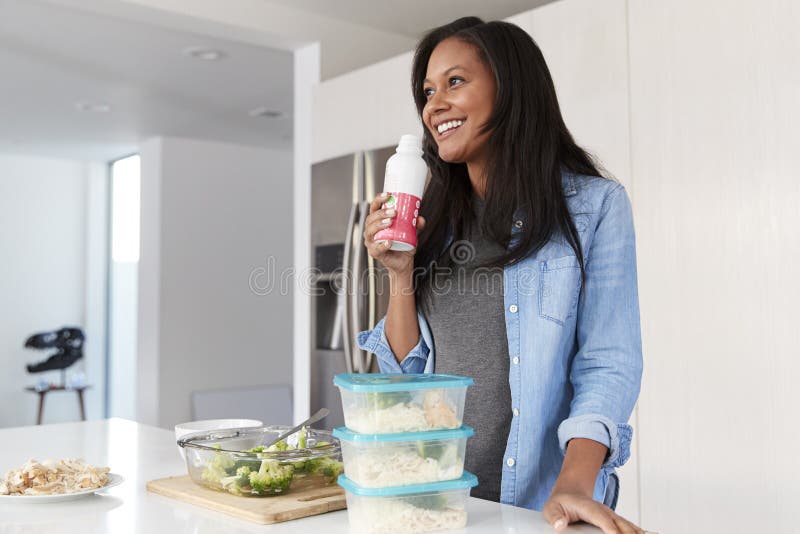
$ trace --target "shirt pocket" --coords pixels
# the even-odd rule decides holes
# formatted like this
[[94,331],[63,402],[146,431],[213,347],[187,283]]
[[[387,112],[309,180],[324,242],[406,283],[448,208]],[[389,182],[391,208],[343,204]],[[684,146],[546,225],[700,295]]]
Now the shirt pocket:
[[568,256],[545,260],[540,263],[541,272],[539,294],[539,312],[541,317],[563,325],[566,320],[575,314],[580,290],[580,265],[576,256]]

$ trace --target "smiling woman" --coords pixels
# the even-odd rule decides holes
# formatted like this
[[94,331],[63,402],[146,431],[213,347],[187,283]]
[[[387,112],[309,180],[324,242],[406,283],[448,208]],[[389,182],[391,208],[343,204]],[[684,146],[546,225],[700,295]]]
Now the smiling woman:
[[476,429],[467,445],[465,468],[481,481],[472,496],[540,510],[557,531],[580,519],[601,527],[605,533],[642,533],[641,529],[615,513],[619,487],[616,471],[629,458],[632,429],[627,423],[639,393],[642,368],[634,232],[629,198],[620,183],[602,176],[592,157],[575,143],[562,118],[552,78],[539,48],[526,32],[512,24],[467,17],[433,30],[418,45],[412,69],[412,90],[419,116],[425,127],[423,150],[432,175],[421,201],[417,252],[390,251],[373,237],[396,214],[374,199],[364,233],[366,248],[390,271],[391,293],[387,315],[373,330],[359,333],[360,348],[375,353],[383,372],[442,373],[474,377],[474,385],[466,396],[464,423]]
[[[428,64],[428,77],[424,81],[423,92],[427,101],[423,109],[422,120],[432,133],[438,146],[439,157],[446,161],[465,161],[473,165],[486,163],[488,131],[482,131],[492,114],[496,89],[495,78],[490,68],[481,60],[473,46],[461,40],[447,39],[440,44],[432,54]],[[485,195],[485,183],[481,183],[481,196]],[[477,175],[481,174],[474,168],[473,173]]]

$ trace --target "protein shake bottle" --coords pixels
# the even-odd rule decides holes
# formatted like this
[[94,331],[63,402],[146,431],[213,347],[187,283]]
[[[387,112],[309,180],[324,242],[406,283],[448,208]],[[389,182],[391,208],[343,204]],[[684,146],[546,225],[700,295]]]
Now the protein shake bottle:
[[422,157],[422,142],[420,138],[414,135],[402,135],[395,154],[387,161],[383,191],[389,194],[382,207],[396,209],[396,214],[390,226],[377,232],[374,238],[376,242],[392,241],[391,250],[406,251],[415,250],[417,245],[416,225],[428,169]]

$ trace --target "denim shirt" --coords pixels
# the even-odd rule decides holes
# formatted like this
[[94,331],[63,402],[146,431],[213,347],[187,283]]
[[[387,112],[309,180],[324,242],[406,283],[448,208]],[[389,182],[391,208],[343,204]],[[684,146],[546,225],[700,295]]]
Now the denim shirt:
[[[504,268],[504,303],[510,365],[509,380],[514,418],[506,442],[501,487],[501,503],[541,510],[549,497],[563,463],[567,442],[574,438],[588,438],[609,447],[596,481],[593,499],[615,508],[619,489],[615,470],[629,459],[632,428],[627,424],[640,390],[642,363],[634,230],[630,203],[623,185],[608,179],[563,173],[563,192],[579,236],[585,260],[585,284],[581,292],[580,266],[574,251],[563,237],[555,237],[533,255]],[[418,305],[420,340],[399,364],[386,338],[383,318],[373,329],[357,334],[359,347],[376,355],[382,373],[432,373],[435,369],[435,349],[427,322]],[[519,212],[515,214],[512,232],[512,246],[526,222]]]

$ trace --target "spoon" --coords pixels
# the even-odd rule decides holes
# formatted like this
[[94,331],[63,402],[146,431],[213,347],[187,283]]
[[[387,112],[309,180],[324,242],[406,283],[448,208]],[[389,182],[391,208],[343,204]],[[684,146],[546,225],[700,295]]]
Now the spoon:
[[308,426],[324,418],[331,412],[326,408],[322,408],[296,426],[281,434],[276,438],[263,444],[265,448],[290,436],[305,426]]

